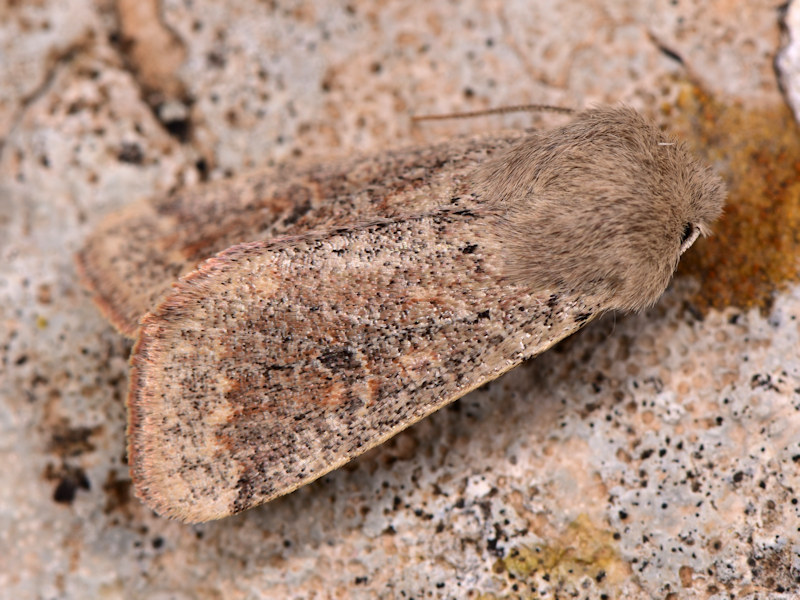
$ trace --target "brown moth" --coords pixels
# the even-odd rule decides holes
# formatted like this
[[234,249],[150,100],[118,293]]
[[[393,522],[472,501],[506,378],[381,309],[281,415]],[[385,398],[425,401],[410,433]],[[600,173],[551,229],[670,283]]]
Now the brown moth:
[[136,492],[155,512],[193,523],[232,515],[290,492],[338,467],[424,417],[550,347],[608,309],[639,310],[653,304],[667,286],[681,254],[719,217],[725,198],[723,182],[675,142],[629,107],[591,109],[577,114],[567,125],[541,133],[483,137],[297,170],[286,168],[135,205],[106,220],[77,257],[82,276],[101,308],[122,331],[138,338],[133,351],[129,400],[129,459]]

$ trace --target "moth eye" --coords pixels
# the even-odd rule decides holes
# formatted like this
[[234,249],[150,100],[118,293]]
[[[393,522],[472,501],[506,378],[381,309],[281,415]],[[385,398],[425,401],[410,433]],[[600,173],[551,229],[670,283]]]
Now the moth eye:
[[692,245],[699,235],[700,231],[691,223],[685,223],[680,242],[680,254],[683,254]]

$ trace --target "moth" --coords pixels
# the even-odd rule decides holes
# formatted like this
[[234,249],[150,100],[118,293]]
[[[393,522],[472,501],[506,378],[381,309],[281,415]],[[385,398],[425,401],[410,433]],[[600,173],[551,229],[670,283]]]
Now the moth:
[[290,492],[340,466],[426,416],[553,345],[607,310],[638,311],[653,304],[666,288],[681,255],[720,215],[726,195],[721,179],[633,109],[621,105],[577,112],[566,125],[545,131],[484,136],[300,168],[286,166],[133,204],[103,221],[76,257],[81,276],[102,311],[124,334],[137,338],[131,357],[128,434],[131,474],[137,495],[157,513],[187,522],[202,522],[235,514]]

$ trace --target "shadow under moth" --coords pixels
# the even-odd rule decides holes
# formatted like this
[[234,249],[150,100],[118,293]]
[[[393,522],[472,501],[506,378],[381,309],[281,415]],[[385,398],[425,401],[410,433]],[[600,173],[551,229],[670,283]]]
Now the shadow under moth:
[[251,508],[313,481],[486,382],[544,351],[608,309],[640,310],[653,304],[666,288],[681,255],[721,213],[725,195],[723,181],[630,107],[611,107],[577,112],[566,125],[545,131],[478,137],[303,168],[283,167],[136,203],[106,218],[77,255],[80,275],[102,311],[121,332],[136,339],[131,359],[128,432],[131,472],[137,495],[157,513],[192,523],[216,519]]

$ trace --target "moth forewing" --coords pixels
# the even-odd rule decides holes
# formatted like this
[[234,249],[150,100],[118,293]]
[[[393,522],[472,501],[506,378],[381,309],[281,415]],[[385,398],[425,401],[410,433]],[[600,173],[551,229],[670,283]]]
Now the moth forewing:
[[191,272],[202,261],[235,244],[351,224],[354,220],[410,214],[435,208],[457,196],[459,183],[486,159],[510,146],[525,134],[511,131],[504,135],[464,138],[441,144],[405,149],[298,168],[273,168],[137,202],[107,217],[87,239],[76,258],[81,278],[105,316],[126,336],[135,337],[141,317],[156,306],[178,278]]
[[129,453],[136,493],[156,511],[191,523],[231,515],[289,492],[325,474],[580,328],[601,310],[584,296],[555,295],[549,290],[531,290],[504,278],[502,241],[495,233],[498,218],[486,210],[446,210],[293,238],[237,246],[212,259],[183,281],[143,323],[132,361],[129,433]]

